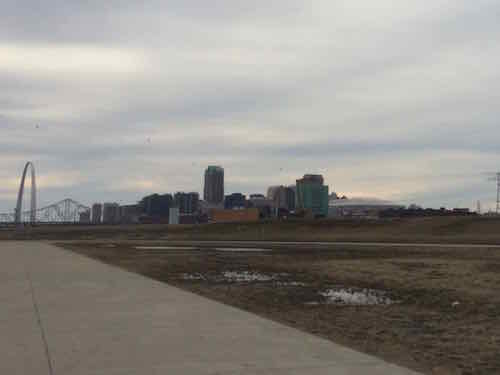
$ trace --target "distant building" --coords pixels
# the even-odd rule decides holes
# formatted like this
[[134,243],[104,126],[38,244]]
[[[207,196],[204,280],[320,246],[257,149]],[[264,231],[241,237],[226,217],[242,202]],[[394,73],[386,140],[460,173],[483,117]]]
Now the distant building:
[[324,180],[322,175],[316,175],[306,174],[303,178],[296,181],[296,209],[311,212],[314,217],[324,217],[328,216],[328,186],[324,185]]
[[104,203],[103,208],[103,223],[106,224],[115,224],[120,222],[120,206],[116,203]]
[[296,207],[296,186],[288,186],[286,189],[286,198],[288,209],[290,212],[295,211]]
[[228,195],[225,197],[224,204],[224,208],[230,210],[247,208],[247,200],[245,195],[241,193],[235,193]]
[[388,201],[378,199],[364,198],[355,198],[351,199],[332,199],[329,203],[329,212],[328,216],[333,218],[338,217],[355,217],[376,218],[388,210],[399,210],[404,208],[404,206]]
[[102,222],[102,204],[98,203],[96,203],[92,205],[92,218],[91,220],[93,224],[101,224]]
[[187,214],[192,215],[198,212],[199,208],[199,194],[194,192],[187,193],[179,192],[174,195],[175,206],[179,208],[180,214]]
[[203,200],[202,199],[199,203],[199,217],[202,217],[207,219],[205,220],[201,220],[202,222],[205,221],[205,222],[211,220],[211,215],[214,210],[224,210],[224,203],[214,204],[209,203]]
[[224,200],[224,168],[217,166],[210,166],[205,170],[204,181],[204,200],[210,204],[223,204]]
[[276,193],[282,186],[283,185],[274,185],[276,186],[272,186],[268,187],[267,192],[267,199],[274,200]]
[[137,205],[126,205],[120,206],[120,220],[122,223],[129,224],[134,224],[139,223],[139,219],[141,215],[141,210],[140,206],[136,204]]
[[179,207],[171,207],[169,210],[169,224],[174,225],[178,225],[179,223],[179,214],[180,212]]
[[268,189],[268,193],[267,198],[273,202],[273,206],[277,214],[281,211],[286,211],[290,212],[295,210],[295,189],[291,187],[281,186],[273,186]]
[[174,200],[171,194],[164,194],[162,195],[158,194],[154,194],[145,197],[139,202],[142,212],[146,215],[151,218],[163,218],[167,219],[169,216],[169,210],[173,205]]
[[88,211],[84,211],[79,214],[79,223],[82,224],[86,224],[90,223],[91,215],[90,210],[86,210]]
[[340,199],[340,198],[336,192],[332,192],[329,196],[329,201]]
[[259,210],[260,216],[262,218],[266,218],[271,217],[272,213],[274,210],[274,202],[271,200],[266,198],[264,195],[260,194],[251,194],[250,196],[249,203],[249,207],[256,208]]

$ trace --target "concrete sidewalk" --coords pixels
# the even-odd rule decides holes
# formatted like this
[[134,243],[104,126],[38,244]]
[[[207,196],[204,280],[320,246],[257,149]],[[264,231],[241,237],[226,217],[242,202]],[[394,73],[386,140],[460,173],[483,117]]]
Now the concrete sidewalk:
[[180,290],[175,288],[86,258],[54,247],[46,243],[28,242],[0,242],[0,374],[56,374],[103,375],[126,374],[134,375],[167,374],[239,374],[250,375],[287,374],[294,375],[417,374],[410,371],[251,314]]

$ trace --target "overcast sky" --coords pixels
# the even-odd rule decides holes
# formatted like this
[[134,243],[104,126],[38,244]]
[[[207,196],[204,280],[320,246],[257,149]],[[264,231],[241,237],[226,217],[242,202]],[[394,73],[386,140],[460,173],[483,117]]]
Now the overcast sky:
[[41,206],[69,196],[87,205],[99,200],[132,203],[151,192],[202,191],[202,172],[208,164],[222,165],[226,172],[226,192],[263,193],[269,185],[292,183],[305,173],[322,173],[331,190],[350,196],[365,196],[438,207],[442,205],[473,207],[479,199],[485,208],[494,207],[495,183],[487,181],[487,173],[500,169],[500,4],[499,0],[365,0],[242,0],[70,1],[66,0],[28,1],[0,0],[0,212],[12,210],[22,166],[31,159],[37,168]]

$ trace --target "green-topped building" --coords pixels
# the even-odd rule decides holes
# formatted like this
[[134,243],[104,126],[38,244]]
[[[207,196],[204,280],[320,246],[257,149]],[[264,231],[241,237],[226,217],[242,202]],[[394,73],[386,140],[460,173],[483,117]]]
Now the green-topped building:
[[296,209],[299,210],[310,211],[316,217],[327,217],[328,213],[329,189],[327,185],[324,185],[324,180],[322,175],[316,175],[306,174],[303,178],[296,181]]

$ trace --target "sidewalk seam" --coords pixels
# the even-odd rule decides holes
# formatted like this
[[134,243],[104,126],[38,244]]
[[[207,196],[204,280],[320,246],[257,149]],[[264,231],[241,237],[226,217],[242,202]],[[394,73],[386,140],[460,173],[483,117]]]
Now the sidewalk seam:
[[54,375],[52,360],[45,331],[43,325],[38,305],[36,298],[33,284],[30,272],[26,269],[27,278],[29,283],[32,300],[35,313],[37,319],[37,323],[39,327],[47,361],[49,370],[49,375]]

